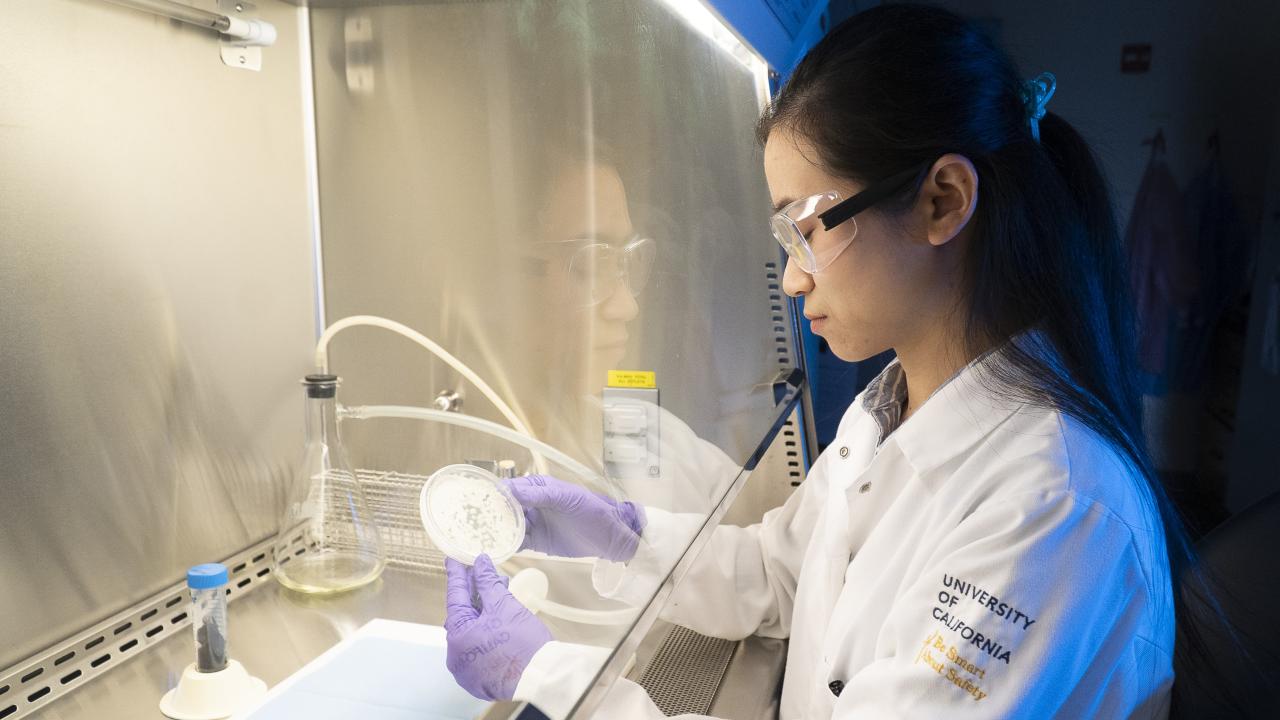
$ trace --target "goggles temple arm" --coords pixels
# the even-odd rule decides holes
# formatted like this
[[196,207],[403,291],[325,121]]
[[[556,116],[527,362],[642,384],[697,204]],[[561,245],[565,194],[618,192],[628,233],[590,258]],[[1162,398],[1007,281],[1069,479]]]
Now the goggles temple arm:
[[833,229],[851,218],[855,215],[880,202],[902,189],[909,181],[917,179],[935,162],[931,160],[890,177],[835,205],[818,216],[827,231]]

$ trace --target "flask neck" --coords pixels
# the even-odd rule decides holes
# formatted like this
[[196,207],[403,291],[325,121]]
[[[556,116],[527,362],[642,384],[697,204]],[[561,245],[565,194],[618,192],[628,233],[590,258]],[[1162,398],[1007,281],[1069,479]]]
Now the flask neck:
[[337,410],[336,399],[332,397],[325,398],[305,397],[305,437],[308,444],[319,442],[329,444],[338,443],[337,416]]

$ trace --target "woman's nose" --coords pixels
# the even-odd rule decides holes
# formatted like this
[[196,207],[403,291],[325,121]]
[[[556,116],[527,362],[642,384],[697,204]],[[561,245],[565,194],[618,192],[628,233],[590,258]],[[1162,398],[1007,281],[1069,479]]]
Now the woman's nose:
[[639,308],[636,299],[625,280],[618,280],[612,292],[600,306],[600,315],[602,319],[617,322],[630,322],[638,316]]
[[798,267],[794,260],[788,257],[784,270],[782,288],[789,297],[800,297],[812,291],[813,287],[813,276]]

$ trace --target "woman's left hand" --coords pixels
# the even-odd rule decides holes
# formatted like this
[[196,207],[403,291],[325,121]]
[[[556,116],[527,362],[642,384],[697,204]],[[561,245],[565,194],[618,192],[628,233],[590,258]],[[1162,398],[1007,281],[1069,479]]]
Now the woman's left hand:
[[[481,554],[471,568],[448,557],[445,563],[447,576],[445,628],[447,637],[446,665],[459,685],[477,698],[492,701],[511,699],[523,672],[536,652],[553,638],[547,628],[508,591],[506,578],[497,572],[488,556]],[[473,590],[478,602],[473,602]]]
[[532,475],[503,481],[523,508],[526,519],[526,537],[522,547],[561,557],[599,557],[615,562],[627,562],[635,555],[646,523],[646,514],[641,506],[588,491],[580,486],[545,475]]

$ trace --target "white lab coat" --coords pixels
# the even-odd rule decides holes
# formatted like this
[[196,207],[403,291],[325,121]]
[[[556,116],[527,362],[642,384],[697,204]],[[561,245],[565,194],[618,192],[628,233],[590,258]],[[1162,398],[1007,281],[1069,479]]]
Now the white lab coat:
[[[845,414],[834,441],[787,503],[750,528],[720,526],[663,609],[663,618],[709,635],[732,639],[757,634],[790,639],[781,703],[783,720],[834,718],[1166,717],[1172,680],[1173,620],[1172,594],[1160,521],[1140,481],[1112,448],[1069,416],[990,396],[972,366],[950,381],[877,448],[878,426],[857,400]],[[627,565],[601,563],[593,578],[601,593],[643,605],[682,551],[700,518],[650,509],[642,548]],[[531,700],[553,716],[565,711],[600,662],[553,641],[538,652],[523,675],[516,697]],[[619,679],[596,716],[619,720],[663,718],[639,686]]]

